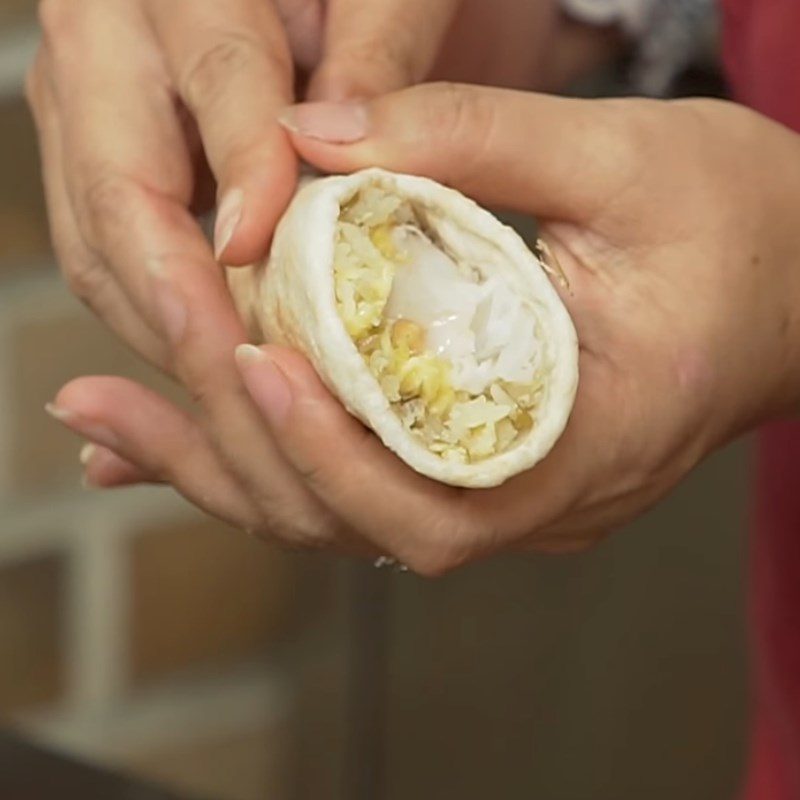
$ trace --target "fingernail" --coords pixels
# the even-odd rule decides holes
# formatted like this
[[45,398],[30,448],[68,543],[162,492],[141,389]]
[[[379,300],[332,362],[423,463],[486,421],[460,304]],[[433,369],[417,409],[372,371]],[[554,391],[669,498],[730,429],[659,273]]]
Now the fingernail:
[[118,448],[119,440],[115,433],[109,428],[104,425],[97,423],[70,409],[49,402],[45,407],[45,411],[53,418],[81,436],[96,444],[114,449]]
[[92,443],[86,443],[82,448],[79,455],[79,460],[81,465],[86,466],[92,458],[97,449],[96,445]]
[[267,353],[252,344],[243,344],[236,348],[235,355],[247,388],[251,396],[273,425],[279,425],[283,423],[291,406],[292,398],[290,386],[284,374]]
[[[87,443],[82,448],[79,455],[79,460],[81,465],[86,468],[98,448],[92,443]],[[91,490],[92,489],[97,488],[93,483],[86,469],[84,470],[81,476],[81,485],[83,489]]]
[[67,425],[75,417],[74,412],[62,407],[60,407],[53,403],[47,403],[45,406],[45,412],[57,421]]
[[241,220],[243,212],[244,194],[242,190],[237,188],[227,192],[220,203],[215,224],[214,240],[215,246],[215,257],[218,261],[229,244]]
[[153,280],[154,302],[166,335],[172,344],[177,344],[182,339],[187,320],[187,311],[184,303],[170,279],[164,264],[158,260],[152,260],[147,263],[147,268]]
[[278,118],[279,123],[293,133],[330,143],[343,144],[356,142],[365,138],[368,131],[368,110],[364,104],[355,102],[336,103],[330,102],[308,102],[286,107]]

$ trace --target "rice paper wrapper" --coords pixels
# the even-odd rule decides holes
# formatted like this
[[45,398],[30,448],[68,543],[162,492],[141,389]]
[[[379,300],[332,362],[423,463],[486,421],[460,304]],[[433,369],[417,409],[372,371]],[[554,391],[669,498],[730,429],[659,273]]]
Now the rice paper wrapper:
[[[426,178],[371,169],[348,175],[309,179],[301,186],[277,227],[269,257],[258,265],[228,270],[228,280],[233,299],[254,340],[293,347],[306,355],[327,387],[353,415],[375,432],[386,446],[418,473],[453,486],[477,488],[493,487],[530,468],[546,456],[566,426],[573,404],[578,382],[578,345],[575,329],[565,307],[540,262],[515,231],[459,192]],[[336,227],[341,209],[360,189],[376,183],[407,200],[422,212],[450,253],[500,276],[533,305],[537,319],[537,342],[544,356],[544,385],[533,428],[509,450],[473,463],[457,463],[435,454],[405,428],[344,327],[336,305],[333,268]]]

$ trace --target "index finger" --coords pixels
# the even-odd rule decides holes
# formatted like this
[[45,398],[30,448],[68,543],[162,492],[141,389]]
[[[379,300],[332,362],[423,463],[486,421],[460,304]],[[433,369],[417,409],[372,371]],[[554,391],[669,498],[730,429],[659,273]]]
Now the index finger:
[[424,80],[434,64],[442,41],[462,0],[376,0],[366,3],[361,0],[330,0],[327,8],[324,57],[309,86],[309,99],[335,101],[384,93]]
[[293,71],[288,42],[278,13],[269,0],[229,0],[224,4],[214,0],[150,0],[146,7],[162,46],[177,92],[197,122],[208,160],[218,183],[219,214],[215,234],[216,255],[230,265],[250,263],[264,256],[275,223],[291,197],[296,181],[297,162],[292,147],[276,121],[277,112],[292,98]]

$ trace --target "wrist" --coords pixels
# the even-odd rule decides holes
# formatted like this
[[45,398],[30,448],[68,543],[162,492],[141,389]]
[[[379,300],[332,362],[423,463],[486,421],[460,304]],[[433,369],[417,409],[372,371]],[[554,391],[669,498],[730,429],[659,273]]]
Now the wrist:
[[758,296],[769,298],[771,302],[756,316],[756,322],[762,329],[769,352],[764,357],[770,371],[765,377],[767,389],[760,421],[793,415],[800,409],[800,224],[800,136],[758,115],[753,114],[762,128],[759,136],[754,180],[761,188],[756,216],[756,244],[750,256],[748,267],[754,272],[763,290]]

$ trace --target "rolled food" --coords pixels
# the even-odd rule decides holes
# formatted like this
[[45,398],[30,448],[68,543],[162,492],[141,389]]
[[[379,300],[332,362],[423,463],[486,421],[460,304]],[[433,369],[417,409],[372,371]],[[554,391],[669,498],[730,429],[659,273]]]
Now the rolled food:
[[398,456],[420,474],[457,487],[493,487],[544,459],[567,424],[578,382],[578,346],[574,326],[543,265],[511,228],[458,192],[425,178],[370,169],[356,173],[310,180],[298,191],[276,230],[269,258],[257,266],[229,270],[229,281],[236,304],[256,340],[291,346],[305,354],[329,389]]

